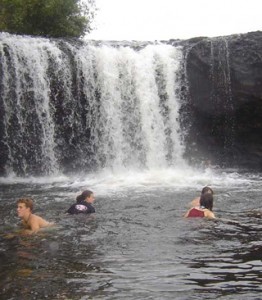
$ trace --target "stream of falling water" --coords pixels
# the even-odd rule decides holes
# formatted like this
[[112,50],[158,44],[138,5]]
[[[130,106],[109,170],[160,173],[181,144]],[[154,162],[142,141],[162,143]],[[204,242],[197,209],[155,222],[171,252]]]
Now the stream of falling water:
[[138,50],[125,46],[115,47],[107,45],[97,46],[88,44],[76,45],[45,39],[25,37],[17,37],[1,34],[0,44],[1,62],[3,76],[1,82],[1,99],[3,107],[3,145],[6,162],[4,166],[7,174],[30,175],[43,175],[87,170],[107,168],[116,171],[135,169],[151,169],[184,166],[183,155],[184,151],[183,138],[180,128],[179,111],[181,105],[180,90],[180,80],[182,53],[180,48],[163,44],[146,46]]

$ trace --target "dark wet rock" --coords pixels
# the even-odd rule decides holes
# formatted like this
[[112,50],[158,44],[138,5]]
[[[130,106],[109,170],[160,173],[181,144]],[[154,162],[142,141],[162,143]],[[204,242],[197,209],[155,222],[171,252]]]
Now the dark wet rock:
[[185,42],[185,48],[187,60],[186,73],[187,71],[189,99],[188,113],[191,119],[192,123],[188,131],[187,142],[187,157],[193,157],[198,161],[210,159],[214,163],[227,167],[237,166],[241,167],[261,170],[262,166],[262,32],[250,32],[252,33],[213,38],[196,38]]

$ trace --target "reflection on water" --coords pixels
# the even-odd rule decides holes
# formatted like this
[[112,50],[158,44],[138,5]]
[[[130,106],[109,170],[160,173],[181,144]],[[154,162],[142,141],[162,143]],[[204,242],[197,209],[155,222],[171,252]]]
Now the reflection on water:
[[[65,178],[55,181],[41,179],[30,181],[16,179],[13,183],[3,178],[1,187],[0,214],[0,261],[1,265],[0,282],[2,299],[190,299],[258,299],[261,292],[262,251],[261,234],[261,210],[260,197],[262,188],[260,175],[230,173],[222,173],[196,177],[196,173],[186,177],[176,174],[159,179],[159,185],[153,173],[148,177],[137,173],[136,178],[116,177],[101,177]],[[36,200],[36,213],[51,221],[55,221],[57,226],[33,236],[12,235],[19,223],[15,210],[16,199],[23,195],[30,195]],[[189,201],[196,196],[208,180],[215,191],[215,214],[224,220],[213,221],[182,218]],[[95,191],[96,197],[95,207],[97,212],[95,216],[69,216],[64,213],[73,202],[77,193],[87,187]]]

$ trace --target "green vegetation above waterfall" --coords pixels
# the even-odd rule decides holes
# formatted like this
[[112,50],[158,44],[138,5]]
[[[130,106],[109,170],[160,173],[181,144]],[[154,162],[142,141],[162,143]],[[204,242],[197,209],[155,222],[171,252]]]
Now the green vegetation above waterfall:
[[3,31],[15,34],[22,34],[49,37],[80,37],[91,31],[91,24],[94,18],[95,6],[94,0],[86,0],[85,2],[80,0],[2,0],[0,7],[0,31]]

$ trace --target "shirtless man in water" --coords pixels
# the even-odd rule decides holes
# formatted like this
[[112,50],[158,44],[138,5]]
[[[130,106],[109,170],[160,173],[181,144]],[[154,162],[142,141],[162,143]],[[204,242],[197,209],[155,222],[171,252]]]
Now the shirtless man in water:
[[39,229],[51,226],[53,223],[48,222],[39,216],[36,215],[32,213],[33,209],[33,200],[29,198],[22,198],[17,201],[17,212],[18,216],[22,219],[22,224],[25,230],[25,233],[30,234],[35,233],[39,231]]

